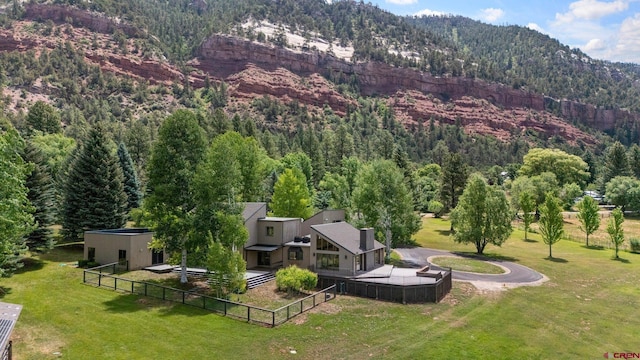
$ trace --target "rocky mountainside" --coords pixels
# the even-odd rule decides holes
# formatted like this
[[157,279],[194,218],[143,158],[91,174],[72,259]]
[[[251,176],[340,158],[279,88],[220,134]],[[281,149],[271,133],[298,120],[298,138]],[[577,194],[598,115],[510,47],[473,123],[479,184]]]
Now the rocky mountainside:
[[[61,5],[26,4],[23,18],[0,30],[0,51],[32,52],[36,54],[61,46],[62,41],[70,43],[84,56],[84,60],[105,72],[151,84],[170,86],[177,84],[199,88],[212,81],[224,81],[228,86],[227,112],[245,108],[257,97],[270,96],[284,103],[295,101],[317,114],[327,107],[341,117],[359,105],[353,95],[340,89],[339,84],[349,82],[356,85],[360,96],[383,97],[396,116],[409,130],[434,118],[437,122],[462,125],[467,133],[491,135],[505,141],[529,132],[534,132],[544,137],[559,137],[570,144],[596,144],[595,136],[581,129],[589,128],[601,131],[612,131],[619,122],[638,123],[639,115],[618,109],[603,109],[592,105],[552,98],[501,84],[463,76],[437,76],[415,69],[399,67],[376,61],[351,61],[314,47],[285,47],[231,35],[214,34],[202,43],[191,60],[181,67],[171,63],[159,55],[144,53],[138,43],[153,40],[146,32],[123,21],[90,11]],[[55,102],[58,89],[52,86],[43,86],[37,80],[20,90],[15,86],[5,86],[4,95],[13,96],[8,107],[16,110],[16,104],[37,94],[51,103]],[[66,29],[58,34],[32,30],[42,23]],[[116,36],[126,35],[125,51],[118,51]],[[172,106],[169,94],[161,97],[168,112]],[[145,108],[132,105],[132,112],[138,117]]]

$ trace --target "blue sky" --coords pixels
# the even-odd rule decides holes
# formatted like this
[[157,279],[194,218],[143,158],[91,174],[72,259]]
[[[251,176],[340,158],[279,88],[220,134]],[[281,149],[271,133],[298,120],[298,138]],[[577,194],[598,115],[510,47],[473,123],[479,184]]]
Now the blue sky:
[[372,3],[397,15],[410,15],[429,14],[444,15],[448,14],[461,15],[495,25],[517,25],[526,26],[546,34],[573,48],[579,48],[593,58],[615,61],[640,63],[640,0],[617,0],[613,1],[589,0],[568,1],[564,0],[411,0],[371,0]]

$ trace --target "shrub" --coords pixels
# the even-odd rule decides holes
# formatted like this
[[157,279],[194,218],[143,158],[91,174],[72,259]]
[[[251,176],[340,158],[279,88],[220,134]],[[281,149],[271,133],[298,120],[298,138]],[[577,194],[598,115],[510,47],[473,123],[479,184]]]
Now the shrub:
[[100,264],[94,261],[88,261],[86,265],[87,268],[92,268],[100,266]]
[[78,267],[81,268],[86,268],[88,263],[89,263],[89,260],[83,259],[79,260],[78,261]]
[[638,253],[640,253],[640,239],[636,238],[631,238],[630,241],[630,248],[631,252]]
[[433,213],[435,218],[440,218],[443,214],[444,209],[444,205],[440,202],[436,200],[431,200],[428,204],[428,211]]
[[311,290],[315,288],[317,284],[317,274],[305,269],[301,269],[294,265],[289,266],[289,267],[278,270],[276,274],[276,284],[279,291],[286,291],[290,293],[297,292],[304,290]]

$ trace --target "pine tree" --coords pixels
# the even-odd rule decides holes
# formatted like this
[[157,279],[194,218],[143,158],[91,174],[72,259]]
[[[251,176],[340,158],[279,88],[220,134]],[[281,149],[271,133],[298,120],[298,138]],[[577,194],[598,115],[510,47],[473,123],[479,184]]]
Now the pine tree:
[[24,160],[32,164],[33,170],[26,180],[26,185],[28,189],[27,197],[35,209],[33,215],[36,222],[37,226],[28,236],[26,240],[26,244],[31,251],[52,249],[54,242],[50,226],[54,224],[55,220],[55,191],[53,179],[46,164],[46,160],[42,151],[29,141],[24,150]]
[[458,202],[458,200],[463,191],[467,181],[468,173],[467,165],[463,161],[462,156],[458,153],[451,153],[447,158],[442,165],[441,182],[441,187],[440,196],[447,209],[451,210],[455,208]]
[[616,142],[613,146],[610,147],[605,156],[604,167],[602,172],[602,176],[600,180],[601,189],[604,189],[605,185],[612,179],[617,176],[627,176],[631,175],[626,151],[624,146],[620,142]]
[[141,207],[142,200],[141,185],[133,162],[124,143],[120,143],[117,152],[119,163],[124,177],[123,188],[127,196],[127,204],[126,209],[128,213],[132,209]]
[[77,241],[85,230],[119,228],[125,225],[127,197],[123,189],[123,176],[116,157],[108,147],[103,128],[99,124],[90,130],[89,134],[72,165],[65,182],[63,212],[63,236],[70,241]]

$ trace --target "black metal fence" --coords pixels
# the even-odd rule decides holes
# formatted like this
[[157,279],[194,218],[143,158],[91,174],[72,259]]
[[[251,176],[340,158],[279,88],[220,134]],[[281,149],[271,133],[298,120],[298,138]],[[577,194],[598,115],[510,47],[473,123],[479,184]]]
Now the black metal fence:
[[414,303],[439,302],[449,293],[452,287],[452,278],[451,271],[446,271],[441,279],[433,284],[428,284],[408,285],[370,282],[322,275],[319,276],[318,283],[321,288],[332,284],[337,286],[337,292],[341,294],[347,294],[362,297],[395,302],[404,304],[409,303]]
[[336,285],[328,286],[322,290],[277,309],[272,310],[213,297],[198,293],[141,281],[127,279],[114,275],[118,269],[111,264],[84,270],[83,279],[84,283],[126,292],[184,304],[200,308],[253,323],[274,327],[283,323],[294,317],[336,297]]

